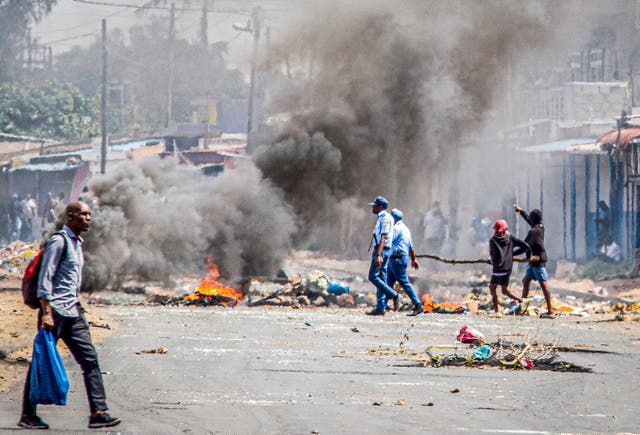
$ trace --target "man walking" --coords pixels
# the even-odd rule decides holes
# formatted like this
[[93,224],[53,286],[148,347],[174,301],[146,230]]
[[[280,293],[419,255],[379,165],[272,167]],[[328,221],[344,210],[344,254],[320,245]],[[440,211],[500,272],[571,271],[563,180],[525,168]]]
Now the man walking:
[[372,207],[372,213],[378,217],[373,231],[372,246],[373,250],[368,279],[377,289],[377,304],[376,308],[366,314],[379,316],[384,315],[389,298],[393,300],[395,310],[399,309],[399,303],[398,294],[387,283],[387,268],[391,249],[393,234],[392,230],[393,224],[392,218],[386,210],[388,206],[388,202],[383,196],[378,196],[373,201],[368,204]]
[[388,271],[387,283],[392,289],[396,280],[404,290],[414,305],[414,310],[407,316],[415,316],[424,312],[424,308],[417,295],[409,279],[407,270],[410,257],[411,265],[414,269],[418,269],[419,265],[416,259],[409,228],[403,223],[403,212],[395,208],[390,212],[394,220],[392,245]]
[[[114,426],[120,423],[120,419],[110,416],[107,412],[106,396],[96,351],[92,343],[88,325],[78,298],[83,264],[82,241],[80,233],[89,230],[91,219],[91,211],[88,205],[82,202],[72,202],[65,208],[66,222],[61,232],[53,235],[47,243],[41,261],[37,293],[41,303],[41,307],[38,313],[38,325],[52,332],[56,340],[62,339],[75,359],[82,368],[85,386],[90,407],[89,428],[98,428]],[[48,429],[48,425],[36,414],[36,405],[30,402],[30,369],[27,375],[23,398],[22,414],[17,426],[32,429]]]

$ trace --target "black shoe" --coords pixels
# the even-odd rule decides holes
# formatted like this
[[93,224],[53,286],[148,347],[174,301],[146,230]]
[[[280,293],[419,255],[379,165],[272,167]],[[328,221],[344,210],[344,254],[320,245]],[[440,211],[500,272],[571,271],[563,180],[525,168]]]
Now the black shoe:
[[31,429],[49,429],[49,425],[42,420],[37,414],[33,416],[22,416],[17,424],[20,427]]
[[385,315],[384,311],[380,311],[376,309],[375,309],[366,313],[367,315],[374,316],[383,316]]
[[398,310],[399,312],[400,304],[399,295],[396,295],[393,299],[392,297],[393,305],[393,310],[397,312]]
[[414,307],[413,311],[406,316],[416,316],[423,313],[424,311],[424,309],[422,305],[420,304],[416,304]]
[[88,428],[96,428],[111,427],[117,425],[121,423],[121,419],[110,416],[108,413],[104,412],[90,417]]

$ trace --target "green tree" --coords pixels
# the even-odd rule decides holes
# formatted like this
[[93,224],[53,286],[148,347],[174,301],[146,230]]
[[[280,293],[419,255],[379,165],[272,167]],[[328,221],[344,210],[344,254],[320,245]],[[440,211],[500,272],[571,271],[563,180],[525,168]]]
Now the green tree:
[[83,95],[78,88],[66,83],[50,82],[40,85],[25,85],[15,82],[0,85],[0,130],[7,133],[57,139],[74,139],[90,137],[99,134],[99,114],[96,98],[89,98]]
[[[121,129],[137,122],[146,127],[161,127],[165,123],[168,86],[168,24],[166,19],[151,18],[148,24],[131,27],[127,38],[117,29],[108,33],[108,69],[109,83],[121,85],[125,95],[125,107],[116,107],[115,102],[109,106],[109,112],[118,112],[118,116],[110,114],[109,129],[117,128],[120,122],[114,122],[123,112]],[[175,38],[174,45],[173,118],[178,122],[190,121],[193,99],[205,96],[212,100],[246,97],[247,89],[241,71],[227,69],[224,57],[228,45],[224,41],[209,44],[204,55],[201,41],[192,42],[182,38]],[[86,49],[77,47],[56,57],[53,62],[55,79],[72,83],[88,95],[98,95],[101,81],[101,44],[97,41]]]
[[24,47],[24,40],[29,28],[29,25],[40,20],[45,15],[50,12],[52,7],[58,0],[0,0],[0,83],[6,81],[15,75],[20,54]]

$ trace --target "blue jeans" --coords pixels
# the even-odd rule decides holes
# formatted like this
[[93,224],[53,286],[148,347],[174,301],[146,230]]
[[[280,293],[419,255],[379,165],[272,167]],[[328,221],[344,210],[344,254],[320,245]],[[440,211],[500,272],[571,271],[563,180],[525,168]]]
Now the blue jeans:
[[377,289],[377,303],[376,310],[383,312],[386,310],[388,300],[395,298],[397,294],[387,283],[387,273],[389,256],[389,252],[382,251],[382,264],[380,268],[376,268],[375,262],[376,254],[372,257],[369,272],[368,279]]
[[404,255],[401,257],[390,257],[387,278],[387,283],[392,288],[396,280],[404,290],[414,305],[420,304],[417,294],[408,277],[408,263],[409,261],[408,256]]

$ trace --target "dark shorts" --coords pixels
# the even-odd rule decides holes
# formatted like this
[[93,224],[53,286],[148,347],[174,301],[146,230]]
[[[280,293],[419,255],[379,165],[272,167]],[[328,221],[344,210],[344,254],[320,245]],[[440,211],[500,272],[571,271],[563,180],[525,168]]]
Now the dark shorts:
[[492,274],[490,283],[502,286],[508,286],[509,284],[510,278],[510,274],[500,275],[494,275]]

